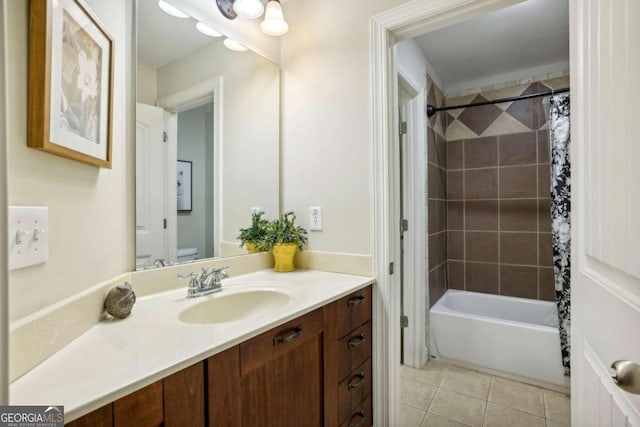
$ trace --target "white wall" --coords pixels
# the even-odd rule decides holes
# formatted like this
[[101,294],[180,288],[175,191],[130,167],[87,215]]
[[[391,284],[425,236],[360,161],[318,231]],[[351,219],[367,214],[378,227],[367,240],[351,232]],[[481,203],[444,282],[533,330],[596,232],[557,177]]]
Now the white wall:
[[223,228],[219,239],[224,242],[235,241],[239,228],[250,226],[250,207],[262,207],[270,218],[277,214],[279,203],[278,187],[279,171],[279,70],[276,65],[252,52],[233,52],[223,46],[221,42],[214,42],[158,70],[158,100],[167,96],[218,76],[223,76],[222,137],[221,151],[222,165],[222,216]]
[[8,112],[8,197],[10,205],[37,205],[49,207],[49,261],[45,264],[12,271],[10,275],[10,319],[15,320],[123,272],[134,268],[134,211],[133,146],[129,133],[127,115],[131,83],[128,79],[127,65],[131,67],[126,8],[132,5],[128,0],[87,0],[88,5],[98,16],[114,39],[115,49],[113,128],[113,169],[101,169],[35,150],[27,147],[28,5],[26,1],[7,1],[8,75],[9,83],[7,92]]
[[[0,405],[9,405],[8,385],[9,379],[9,351],[8,347],[9,299],[7,272],[6,245],[0,246]],[[6,84],[6,75],[5,71],[6,61],[5,55],[6,43],[6,34],[0,30],[0,171],[6,171],[6,115],[7,111]],[[7,221],[6,215],[7,197],[6,173],[0,173],[0,240],[6,241],[7,235],[6,225]],[[7,0],[0,0],[0,28],[6,28],[6,8]]]
[[297,211],[302,225],[308,227],[308,207],[323,206],[323,232],[310,232],[309,249],[366,254],[372,254],[372,171],[371,158],[372,146],[370,56],[370,17],[405,2],[401,0],[340,1],[336,0],[296,0],[285,3],[285,14],[290,26],[289,33],[282,37],[281,62],[283,71],[282,92],[282,175],[281,184],[283,209]]
[[156,105],[158,88],[157,87],[157,69],[138,63],[137,66],[137,100],[138,102],[154,106]]

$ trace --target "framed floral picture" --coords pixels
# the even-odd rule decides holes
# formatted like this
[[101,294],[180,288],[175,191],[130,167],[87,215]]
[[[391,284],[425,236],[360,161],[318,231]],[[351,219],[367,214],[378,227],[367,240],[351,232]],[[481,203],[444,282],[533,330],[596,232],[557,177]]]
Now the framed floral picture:
[[53,154],[104,168],[111,168],[113,88],[113,66],[114,42],[101,23],[82,0],[30,0],[29,80],[29,100],[28,115],[29,125],[28,146]]

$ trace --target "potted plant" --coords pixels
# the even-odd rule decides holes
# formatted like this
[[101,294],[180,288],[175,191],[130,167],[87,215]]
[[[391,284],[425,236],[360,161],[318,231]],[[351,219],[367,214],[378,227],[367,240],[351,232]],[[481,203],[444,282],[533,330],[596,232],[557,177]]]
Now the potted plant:
[[294,270],[294,260],[297,249],[302,250],[307,241],[307,232],[303,227],[295,225],[296,216],[294,212],[286,212],[277,219],[268,224],[265,240],[269,247],[271,247],[274,258],[274,270],[278,272],[288,272]]
[[265,236],[268,224],[267,220],[262,218],[265,212],[253,212],[251,220],[251,226],[247,228],[241,228],[239,236],[237,237],[241,242],[240,247],[246,246],[248,252],[252,253],[264,251],[270,249],[265,240]]

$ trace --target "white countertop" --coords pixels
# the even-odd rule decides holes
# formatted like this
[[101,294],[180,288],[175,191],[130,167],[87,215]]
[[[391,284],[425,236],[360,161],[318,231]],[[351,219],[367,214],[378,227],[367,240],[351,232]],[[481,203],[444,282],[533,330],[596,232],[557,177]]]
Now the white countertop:
[[[138,299],[131,315],[127,319],[101,322],[10,385],[10,404],[64,405],[66,423],[171,374],[290,320],[373,283],[370,277],[306,270],[275,274],[271,269],[257,272],[223,280],[223,291],[209,296],[186,299],[186,287],[148,296]],[[217,324],[192,324],[179,321],[179,313],[186,308],[210,299],[237,292],[246,287],[275,290],[288,294],[292,300],[276,312],[269,312],[249,319]]]

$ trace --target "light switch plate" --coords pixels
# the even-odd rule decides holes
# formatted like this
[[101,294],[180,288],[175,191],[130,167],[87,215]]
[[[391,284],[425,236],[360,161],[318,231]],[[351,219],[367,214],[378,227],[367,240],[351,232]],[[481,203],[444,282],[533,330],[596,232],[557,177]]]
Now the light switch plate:
[[8,247],[9,257],[9,269],[13,270],[33,265],[44,263],[48,260],[48,207],[14,206],[9,206],[9,213]]

